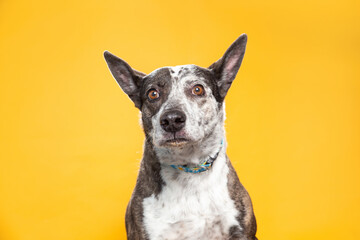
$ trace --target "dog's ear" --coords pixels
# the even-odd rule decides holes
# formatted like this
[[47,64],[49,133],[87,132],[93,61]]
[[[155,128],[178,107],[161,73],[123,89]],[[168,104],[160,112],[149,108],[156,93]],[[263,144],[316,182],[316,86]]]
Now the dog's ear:
[[140,109],[141,107],[140,87],[143,77],[147,75],[137,71],[131,68],[126,62],[114,55],[107,51],[105,51],[104,56],[108,66],[113,76],[119,85],[122,89],[129,97],[135,104],[136,107]]
[[217,79],[217,83],[220,95],[223,99],[225,97],[240,67],[242,60],[244,56],[247,40],[247,34],[242,34],[226,51],[222,58],[221,58],[210,66],[209,69],[214,72]]

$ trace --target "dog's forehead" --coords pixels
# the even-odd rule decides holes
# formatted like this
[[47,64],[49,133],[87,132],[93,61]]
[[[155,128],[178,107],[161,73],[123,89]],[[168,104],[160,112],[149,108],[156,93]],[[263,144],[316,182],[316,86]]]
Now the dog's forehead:
[[202,77],[200,67],[199,67],[195,65],[181,65],[179,66],[169,67],[169,70],[172,77],[176,80],[186,77],[198,77],[198,78]]
[[146,76],[144,83],[145,84],[149,84],[153,82],[162,82],[164,83],[168,81],[174,81],[176,82],[190,80],[203,80],[206,82],[210,81],[212,74],[210,70],[194,65],[180,65],[178,66],[174,66],[164,67],[157,69]]

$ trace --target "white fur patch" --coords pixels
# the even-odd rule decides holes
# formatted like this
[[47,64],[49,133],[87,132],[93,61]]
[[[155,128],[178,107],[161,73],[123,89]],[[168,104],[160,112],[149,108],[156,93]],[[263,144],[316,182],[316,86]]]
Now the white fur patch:
[[186,240],[198,240],[227,239],[230,227],[235,226],[240,226],[236,219],[239,213],[236,209],[234,203],[230,197],[227,186],[227,174],[229,170],[226,162],[225,147],[223,147],[211,170],[196,174],[182,172],[168,167],[162,167],[161,175],[165,183],[158,197],[153,195],[144,199],[143,203],[144,217],[144,223],[147,234],[151,240]]

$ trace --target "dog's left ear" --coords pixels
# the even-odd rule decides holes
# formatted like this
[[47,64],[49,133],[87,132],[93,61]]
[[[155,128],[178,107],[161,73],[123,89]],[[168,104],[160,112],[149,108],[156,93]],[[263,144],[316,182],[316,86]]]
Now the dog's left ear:
[[119,85],[122,89],[129,97],[135,104],[137,108],[141,109],[140,87],[143,77],[147,75],[133,69],[123,60],[114,55],[107,51],[105,51],[104,56],[108,66],[113,76]]
[[222,58],[221,58],[210,66],[209,69],[214,72],[217,79],[217,83],[219,91],[220,96],[224,99],[233,81],[234,80],[239,69],[244,56],[247,40],[247,34],[242,34],[226,51]]

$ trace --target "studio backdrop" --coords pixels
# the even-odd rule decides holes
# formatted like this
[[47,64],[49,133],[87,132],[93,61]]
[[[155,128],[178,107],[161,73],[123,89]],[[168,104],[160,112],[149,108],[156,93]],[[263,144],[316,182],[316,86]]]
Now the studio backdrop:
[[216,61],[241,33],[248,34],[248,44],[241,68],[226,98],[228,155],[252,198],[258,225],[259,240],[359,239],[360,190],[360,5],[358,1],[345,0],[341,1],[316,0],[312,1],[204,1],[116,1],[112,0],[92,1],[43,1],[1,0],[0,8],[0,240],[114,240],[125,239],[125,210],[134,187],[141,157],[144,137],[139,120],[139,112],[113,79],[103,58],[103,51],[108,50],[126,61],[135,69],[148,73],[159,67],[186,64],[194,64],[205,67]]

